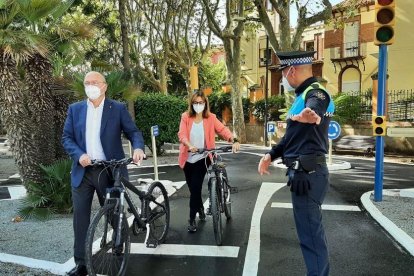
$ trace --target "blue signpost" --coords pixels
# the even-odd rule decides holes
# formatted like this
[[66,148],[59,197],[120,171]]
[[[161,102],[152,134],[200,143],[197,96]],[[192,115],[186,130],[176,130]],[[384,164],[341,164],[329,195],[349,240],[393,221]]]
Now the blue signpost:
[[157,158],[157,151],[155,137],[159,135],[159,130],[158,125],[155,125],[151,127],[151,132],[152,148],[153,158],[154,170],[154,174],[155,180],[158,180],[158,175]]
[[339,137],[341,132],[341,128],[339,124],[335,121],[331,121],[328,128],[329,149],[328,156],[328,164],[331,165],[332,163],[332,140],[333,140]]
[[270,134],[274,134],[276,131],[276,126],[275,122],[268,122],[267,125],[267,133]]
[[329,125],[328,132],[328,138],[332,140],[336,139],[340,136],[341,130],[340,124],[335,121],[331,121]]

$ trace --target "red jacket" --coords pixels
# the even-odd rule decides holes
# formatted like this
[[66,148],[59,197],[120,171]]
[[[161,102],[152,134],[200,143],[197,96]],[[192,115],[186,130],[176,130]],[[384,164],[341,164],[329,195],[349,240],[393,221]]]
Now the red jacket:
[[[233,138],[231,131],[222,123],[218,120],[215,114],[210,113],[209,117],[203,119],[204,135],[206,148],[210,149],[215,148],[215,135],[218,134],[222,138],[227,141],[231,142]],[[182,114],[178,135],[180,143],[179,162],[179,166],[183,169],[188,157],[188,152],[189,148],[185,144],[189,142],[191,129],[194,121],[195,117],[190,117],[187,111]]]

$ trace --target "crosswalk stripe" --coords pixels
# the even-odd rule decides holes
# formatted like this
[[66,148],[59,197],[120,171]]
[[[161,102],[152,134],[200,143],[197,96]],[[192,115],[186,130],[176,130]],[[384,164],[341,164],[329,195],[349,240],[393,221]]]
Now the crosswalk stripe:
[[[358,206],[348,205],[337,205],[323,204],[322,207],[323,210],[343,211],[357,211],[357,212],[361,211],[359,207]],[[273,202],[271,205],[272,208],[293,208],[292,204],[291,203],[287,203]]]
[[235,246],[220,246],[198,245],[170,244],[163,244],[159,245],[155,248],[147,248],[145,244],[141,243],[131,243],[131,254],[138,254],[161,255],[191,256],[216,257],[222,257],[237,258],[239,251],[239,247]]

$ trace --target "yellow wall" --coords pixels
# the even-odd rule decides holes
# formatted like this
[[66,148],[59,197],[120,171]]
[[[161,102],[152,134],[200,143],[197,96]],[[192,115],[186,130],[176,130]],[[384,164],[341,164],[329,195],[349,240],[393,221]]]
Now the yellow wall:
[[[410,89],[414,89],[414,70],[413,66],[414,60],[414,22],[412,18],[414,10],[414,1],[397,1],[396,14],[395,37],[394,44],[388,47],[388,67],[389,81],[388,86],[389,90]],[[361,90],[364,91],[372,87],[372,82],[371,75],[378,71],[378,55],[379,47],[372,42],[368,42],[366,45],[365,71],[361,60],[359,63],[359,67],[361,71]],[[339,88],[339,76],[341,69],[339,63],[336,63],[336,73],[331,60],[331,49],[325,49],[324,56],[323,77],[328,81],[327,88],[331,93],[336,94]],[[374,5],[367,10],[363,8],[361,14],[361,25],[375,21],[375,14]],[[330,26],[326,26],[326,30],[332,30]]]
[[388,85],[390,90],[410,89],[414,89],[414,21],[413,17],[414,13],[414,1],[402,0],[404,1],[396,1],[396,14],[395,37],[394,44],[389,46],[388,72],[389,76],[389,81]]

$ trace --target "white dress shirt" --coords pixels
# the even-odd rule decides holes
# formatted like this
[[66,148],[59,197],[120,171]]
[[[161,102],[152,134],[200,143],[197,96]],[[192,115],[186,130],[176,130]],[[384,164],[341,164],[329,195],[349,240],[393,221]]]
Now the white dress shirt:
[[95,108],[92,102],[88,98],[87,103],[86,130],[86,149],[87,153],[91,160],[95,159],[100,160],[106,160],[106,158],[102,146],[100,136],[101,123],[105,99],[103,99],[99,106]]

